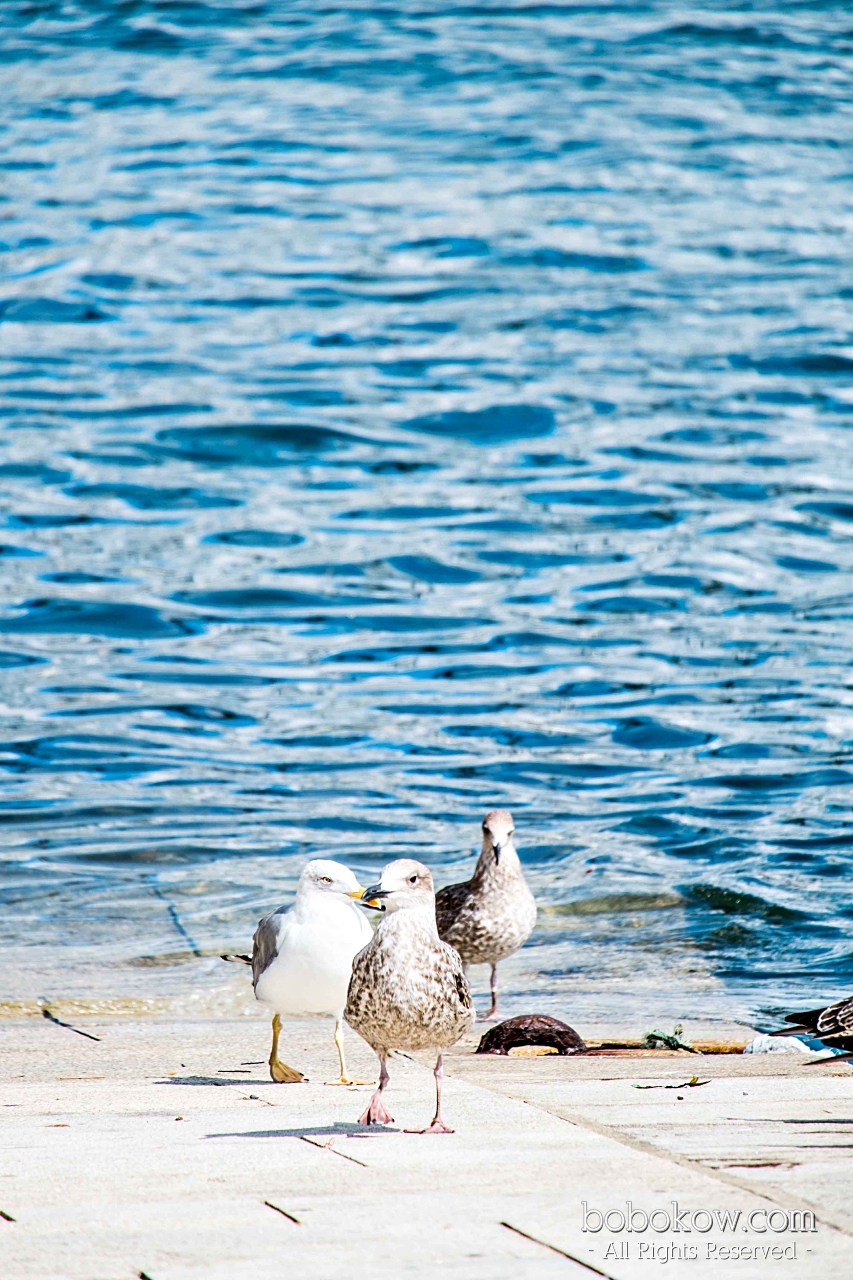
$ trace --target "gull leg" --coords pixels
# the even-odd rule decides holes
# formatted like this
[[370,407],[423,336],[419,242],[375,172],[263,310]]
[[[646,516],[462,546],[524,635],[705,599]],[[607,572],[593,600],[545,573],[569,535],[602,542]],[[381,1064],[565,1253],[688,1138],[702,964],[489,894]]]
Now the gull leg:
[[490,985],[491,997],[491,1006],[485,1016],[485,1020],[494,1019],[497,1015],[497,967],[494,963],[491,967]]
[[336,1080],[326,1081],[326,1085],[362,1085],[373,1084],[373,1081],[348,1078],[346,1070],[344,1050],[344,1045],[341,1019],[336,1019],[334,1037],[339,1056],[340,1066],[340,1078]]
[[441,1116],[441,1092],[443,1073],[442,1053],[439,1053],[434,1071],[434,1075],[436,1087],[436,1109],[434,1117],[429,1127],[423,1130],[406,1130],[407,1133],[434,1134],[452,1134],[454,1131],[445,1125]]
[[382,1098],[382,1093],[389,1080],[386,1062],[386,1053],[380,1053],[380,1072],[379,1087],[372,1097],[366,1109],[359,1118],[358,1123],[363,1125],[393,1123],[393,1118],[388,1112],[384,1105]]
[[272,1026],[273,1036],[271,1052],[269,1060],[270,1074],[272,1081],[280,1083],[299,1083],[305,1080],[303,1074],[281,1062],[278,1055],[278,1044],[281,1028],[281,1020],[279,1015],[275,1014],[272,1020]]

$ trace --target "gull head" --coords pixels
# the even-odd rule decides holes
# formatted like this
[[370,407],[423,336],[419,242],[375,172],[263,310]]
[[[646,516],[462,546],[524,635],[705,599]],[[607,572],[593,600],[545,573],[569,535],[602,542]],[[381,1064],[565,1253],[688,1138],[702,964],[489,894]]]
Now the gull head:
[[483,853],[492,853],[496,866],[500,861],[501,850],[507,845],[512,843],[514,824],[511,813],[504,809],[497,809],[489,812],[484,819],[482,824],[483,836]]
[[434,888],[432,876],[428,868],[419,862],[406,858],[393,861],[384,868],[379,882],[363,891],[362,899],[365,904],[379,910],[390,911],[430,908],[434,911]]
[[301,894],[308,893],[325,893],[360,900],[363,892],[363,888],[351,870],[339,862],[323,859],[316,859],[308,862],[301,873],[297,892]]

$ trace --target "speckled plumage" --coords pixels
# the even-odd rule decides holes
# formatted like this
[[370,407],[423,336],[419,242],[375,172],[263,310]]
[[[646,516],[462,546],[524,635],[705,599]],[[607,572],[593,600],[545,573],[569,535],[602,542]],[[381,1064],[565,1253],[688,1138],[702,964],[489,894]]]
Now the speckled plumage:
[[828,1047],[845,1050],[848,1054],[853,1052],[853,996],[848,996],[830,1005],[813,1010],[787,1015],[784,1020],[794,1026],[772,1033],[776,1036],[801,1034],[805,1032],[821,1038]]
[[[436,917],[439,936],[456,949],[465,965],[485,963],[494,966],[522,946],[535,926],[537,912],[534,898],[526,882],[513,841],[513,820],[507,810],[493,810],[483,821],[483,846],[471,881],[447,886],[436,894]],[[493,1006],[489,1016],[497,1012],[493,977]]]
[[472,1025],[472,1001],[459,956],[453,948],[440,940],[434,924],[417,913],[396,912],[382,918],[370,943],[354,959],[345,1014],[346,1020],[375,1050],[445,1048],[455,1043]]
[[[471,1029],[475,1016],[460,957],[452,947],[440,940],[435,921],[435,902],[432,878],[427,868],[411,859],[400,859],[386,866],[379,884],[365,891],[365,900],[385,906],[385,911],[371,941],[354,958],[345,1013],[346,1021],[376,1050],[381,1063],[380,1087],[361,1118],[361,1123],[384,1123],[391,1120],[380,1097],[388,1080],[386,1057],[392,1049],[412,1050],[430,1048],[441,1050],[452,1045]],[[436,1063],[437,1115],[426,1132],[447,1132],[440,1115],[441,1052]]]

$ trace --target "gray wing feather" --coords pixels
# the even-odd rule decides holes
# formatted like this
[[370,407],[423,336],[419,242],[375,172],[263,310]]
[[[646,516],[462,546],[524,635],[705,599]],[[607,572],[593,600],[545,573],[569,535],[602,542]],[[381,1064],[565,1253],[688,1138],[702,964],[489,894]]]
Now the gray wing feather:
[[277,913],[270,916],[262,918],[259,922],[253,938],[252,967],[253,973],[253,986],[256,986],[259,978],[272,962],[277,954],[278,924]]

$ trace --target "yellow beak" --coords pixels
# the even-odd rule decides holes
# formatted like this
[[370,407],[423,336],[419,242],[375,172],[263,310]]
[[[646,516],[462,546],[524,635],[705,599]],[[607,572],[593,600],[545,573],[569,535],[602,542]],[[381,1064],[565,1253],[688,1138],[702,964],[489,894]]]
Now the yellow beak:
[[364,890],[361,886],[354,891],[349,891],[348,896],[353,899],[361,901],[364,891]]

